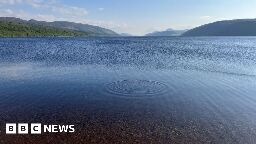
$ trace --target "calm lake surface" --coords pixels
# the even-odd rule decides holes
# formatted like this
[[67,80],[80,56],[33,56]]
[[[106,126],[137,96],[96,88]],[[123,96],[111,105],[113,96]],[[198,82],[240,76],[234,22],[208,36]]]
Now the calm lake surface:
[[[174,37],[134,38],[129,38],[0,38],[0,143],[66,143],[70,142],[77,143],[198,143],[205,143],[256,144],[256,37],[208,37],[192,38]],[[46,134],[34,136],[20,135],[5,135],[5,123],[13,123],[75,124],[76,131],[74,134]]]

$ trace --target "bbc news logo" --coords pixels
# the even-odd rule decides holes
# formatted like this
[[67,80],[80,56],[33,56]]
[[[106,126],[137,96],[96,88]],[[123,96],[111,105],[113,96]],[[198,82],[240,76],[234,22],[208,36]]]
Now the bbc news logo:
[[74,125],[43,125],[40,123],[34,123],[30,124],[26,123],[17,123],[19,124],[13,123],[7,123],[6,126],[6,134],[34,134],[51,133],[74,133],[75,131]]

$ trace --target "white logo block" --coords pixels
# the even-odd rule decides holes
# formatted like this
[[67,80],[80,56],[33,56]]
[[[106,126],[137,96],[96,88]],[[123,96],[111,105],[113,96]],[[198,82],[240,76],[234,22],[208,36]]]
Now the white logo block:
[[7,123],[6,126],[6,134],[16,134],[16,124],[14,123]]
[[42,128],[40,123],[32,123],[31,126],[31,134],[41,134],[41,132]]
[[28,124],[24,123],[19,123],[18,126],[18,134],[28,134]]

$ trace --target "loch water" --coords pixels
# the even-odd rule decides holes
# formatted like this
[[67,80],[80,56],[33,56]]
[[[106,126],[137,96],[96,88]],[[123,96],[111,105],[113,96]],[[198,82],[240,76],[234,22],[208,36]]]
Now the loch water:
[[[86,143],[205,143],[256,144],[256,37],[133,37],[101,38],[0,38],[0,131],[0,143],[12,143],[19,142],[44,143],[48,142],[55,143],[63,142]],[[18,123],[75,124],[76,132],[72,134],[46,134],[35,137],[26,135],[8,136],[2,133],[5,129],[4,123]]]

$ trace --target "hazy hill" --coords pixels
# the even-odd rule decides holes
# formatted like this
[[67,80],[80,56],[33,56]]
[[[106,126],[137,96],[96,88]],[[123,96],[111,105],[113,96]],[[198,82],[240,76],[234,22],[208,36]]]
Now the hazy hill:
[[50,26],[52,27],[68,29],[73,30],[85,32],[90,33],[90,35],[95,36],[118,36],[118,34],[111,30],[103,28],[96,26],[94,26],[86,24],[77,23],[64,21],[46,22],[42,21],[30,20],[29,23],[42,25],[46,26]]
[[183,34],[186,30],[178,30],[168,29],[164,31],[158,31],[151,33],[145,35],[147,36],[179,36]]
[[0,20],[2,22],[9,22],[32,26],[41,27],[48,27],[60,29],[76,32],[82,33],[86,33],[87,35],[94,36],[118,36],[118,34],[113,31],[103,28],[86,24],[77,23],[62,21],[48,22],[42,21],[30,20],[28,21],[17,18],[9,17],[1,17]]
[[184,33],[183,36],[256,36],[256,19],[242,19],[238,20],[232,20],[220,21],[204,25],[201,26],[190,30]]

